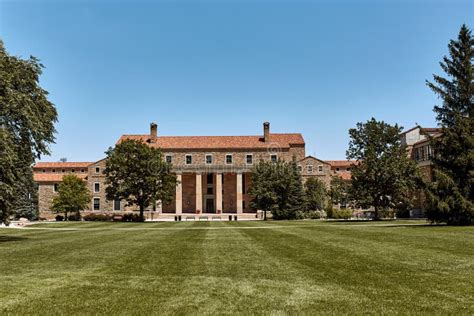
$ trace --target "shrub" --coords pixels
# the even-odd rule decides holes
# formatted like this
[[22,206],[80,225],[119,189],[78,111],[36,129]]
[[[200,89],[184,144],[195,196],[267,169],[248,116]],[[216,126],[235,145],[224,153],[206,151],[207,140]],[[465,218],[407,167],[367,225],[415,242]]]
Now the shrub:
[[57,215],[55,218],[56,221],[63,221],[64,220],[64,216],[60,215]]
[[67,220],[70,221],[79,221],[81,220],[81,216],[79,212],[75,213],[71,213],[70,216],[69,214]]
[[141,219],[139,215],[140,214],[129,213],[123,214],[122,221],[127,222],[142,222],[145,221]]
[[92,214],[88,214],[83,217],[84,221],[110,221],[113,219],[113,215],[105,214],[98,214],[90,213]]
[[310,210],[306,211],[297,211],[296,214],[296,218],[299,219],[321,219],[326,218],[326,212],[324,211],[313,210]]
[[326,213],[328,218],[337,219],[350,219],[352,216],[352,210],[348,209],[335,209],[331,207],[329,207],[326,209]]

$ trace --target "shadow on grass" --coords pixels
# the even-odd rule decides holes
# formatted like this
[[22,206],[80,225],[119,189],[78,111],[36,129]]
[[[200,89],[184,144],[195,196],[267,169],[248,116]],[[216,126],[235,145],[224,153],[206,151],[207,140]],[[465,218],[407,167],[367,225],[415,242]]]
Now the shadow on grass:
[[0,243],[12,242],[25,240],[29,238],[17,236],[4,236],[0,235]]

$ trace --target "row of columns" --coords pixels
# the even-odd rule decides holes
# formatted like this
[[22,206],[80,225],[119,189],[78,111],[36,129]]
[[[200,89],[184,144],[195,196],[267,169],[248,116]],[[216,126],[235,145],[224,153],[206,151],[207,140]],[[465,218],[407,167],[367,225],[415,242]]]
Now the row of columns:
[[[215,196],[216,210],[220,210],[223,211],[222,182],[223,173],[216,173],[215,190]],[[243,212],[243,204],[242,181],[242,173],[236,173],[236,210],[238,214]],[[176,187],[175,210],[177,214],[182,214],[182,174],[178,173],[177,178],[178,183]],[[196,210],[200,210],[203,211],[202,188],[202,173],[196,173]]]

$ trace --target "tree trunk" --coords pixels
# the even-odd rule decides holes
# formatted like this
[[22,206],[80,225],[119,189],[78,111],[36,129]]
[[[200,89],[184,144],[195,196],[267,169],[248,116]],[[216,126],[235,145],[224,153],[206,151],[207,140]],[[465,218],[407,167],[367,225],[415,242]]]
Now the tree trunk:
[[378,221],[379,219],[380,221],[378,208],[377,206],[373,209],[375,209],[374,214],[374,220]]
[[140,205],[140,216],[139,214],[140,218],[140,222],[141,220],[143,223],[144,219],[144,207],[141,203]]
[[65,215],[64,221],[67,221],[68,219],[68,213],[66,210]]
[[268,211],[264,210],[264,221],[268,220],[267,219],[266,212]]

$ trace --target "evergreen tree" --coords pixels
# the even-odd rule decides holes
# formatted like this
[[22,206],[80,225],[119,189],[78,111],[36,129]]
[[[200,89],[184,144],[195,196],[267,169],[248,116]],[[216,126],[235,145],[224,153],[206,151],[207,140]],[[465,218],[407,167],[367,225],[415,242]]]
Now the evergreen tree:
[[449,57],[445,56],[440,64],[441,68],[446,73],[447,79],[437,75],[433,75],[434,83],[427,81],[427,85],[442,99],[442,105],[436,105],[434,109],[438,123],[442,129],[441,137],[432,137],[431,141],[434,152],[433,162],[434,168],[433,183],[429,184],[427,190],[428,209],[426,215],[433,222],[445,222],[449,224],[471,224],[474,217],[474,120],[474,79],[473,75],[474,39],[471,32],[466,25],[462,25],[457,40],[451,40],[448,46],[449,50]]
[[91,200],[91,194],[85,182],[81,179],[75,175],[65,175],[62,182],[59,186],[58,194],[53,198],[52,205],[52,210],[58,213],[65,213],[65,220],[68,220],[68,213],[78,213],[86,208],[89,204]]
[[330,199],[331,207],[336,204],[342,204],[347,205],[348,201],[348,196],[350,184],[348,181],[344,180],[340,177],[334,176],[331,180],[331,184],[330,189],[328,193]]
[[295,219],[297,215],[297,211],[305,211],[305,194],[300,173],[295,160],[289,163],[279,160],[276,162],[267,162],[261,161],[252,169],[252,185],[249,190],[249,193],[253,199],[251,204],[253,208],[263,210],[264,212],[271,211],[274,219]]
[[326,186],[320,179],[313,177],[306,180],[305,186],[305,190],[308,210],[324,210],[326,206],[328,194],[327,193]]
[[374,207],[375,219],[379,219],[380,210],[395,208],[401,203],[409,203],[412,199],[411,193],[417,186],[419,178],[415,162],[408,157],[406,147],[401,145],[400,134],[401,128],[396,125],[392,126],[382,121],[377,121],[373,118],[365,123],[358,123],[357,128],[348,130],[351,138],[347,155],[347,159],[356,159],[358,163],[352,166],[352,177],[350,189],[350,199],[363,207]]
[[[18,210],[25,214],[25,207],[27,214],[34,213],[36,208],[32,203],[35,203],[35,191],[31,167],[35,160],[45,154],[49,154],[49,144],[54,142],[54,135],[55,131],[54,124],[57,120],[57,113],[55,107],[47,98],[48,92],[40,87],[39,78],[42,73],[43,66],[35,56],[25,60],[9,55],[5,49],[2,41],[0,39],[0,129],[2,134],[0,138],[0,148],[2,149],[0,161],[2,170],[8,170],[2,176],[0,192],[0,212],[4,218],[10,215],[14,210]],[[12,181],[2,181],[7,178],[15,179]]]
[[140,220],[144,220],[144,210],[153,203],[159,200],[164,201],[169,201],[175,189],[177,181],[176,176],[171,173],[171,164],[165,162],[162,153],[160,149],[151,147],[141,141],[127,139],[106,152],[107,156],[106,167],[104,171],[107,185],[106,191],[108,199],[122,199],[127,200],[129,206],[136,205],[139,207],[140,215]]

